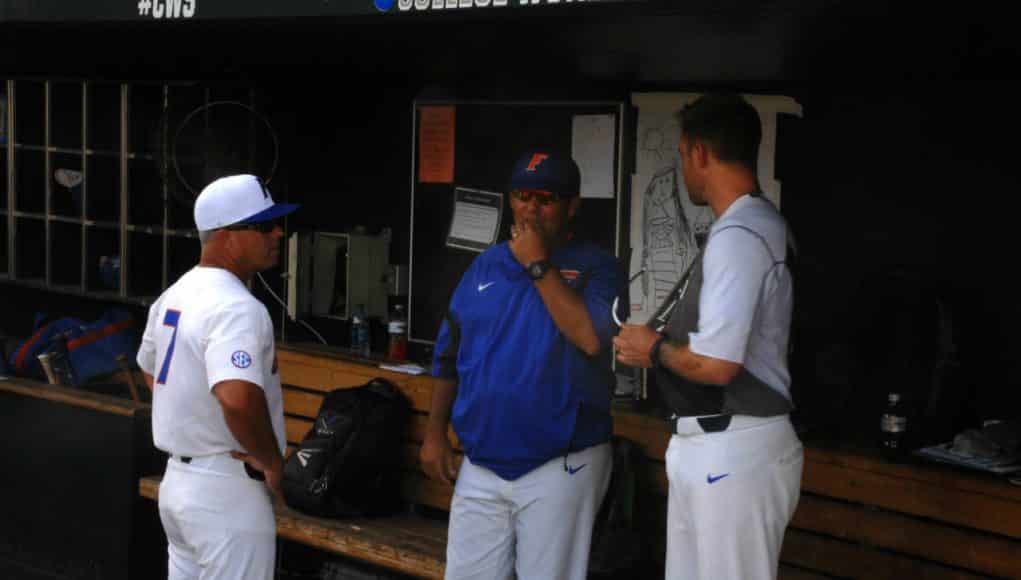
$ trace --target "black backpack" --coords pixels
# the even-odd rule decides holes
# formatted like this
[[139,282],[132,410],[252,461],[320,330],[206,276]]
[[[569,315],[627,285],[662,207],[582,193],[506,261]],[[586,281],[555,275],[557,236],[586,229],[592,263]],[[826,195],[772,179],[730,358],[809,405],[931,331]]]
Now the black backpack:
[[285,462],[282,478],[282,487],[287,505],[307,514],[322,517],[382,515],[393,511],[399,506],[400,460],[404,435],[410,415],[410,404],[394,384],[382,378],[375,378],[363,386],[332,391],[325,396],[312,428],[298,447]]

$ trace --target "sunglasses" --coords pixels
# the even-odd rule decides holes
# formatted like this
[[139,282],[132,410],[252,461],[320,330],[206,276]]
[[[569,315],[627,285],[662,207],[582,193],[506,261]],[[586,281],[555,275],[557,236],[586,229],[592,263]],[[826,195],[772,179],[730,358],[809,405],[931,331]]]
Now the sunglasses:
[[265,234],[271,233],[278,227],[283,228],[282,222],[275,220],[271,220],[261,222],[236,224],[225,227],[221,229],[232,231],[253,230]]
[[533,198],[541,205],[546,206],[560,201],[564,198],[558,193],[541,190],[513,190],[510,195],[515,199],[525,203],[530,202]]

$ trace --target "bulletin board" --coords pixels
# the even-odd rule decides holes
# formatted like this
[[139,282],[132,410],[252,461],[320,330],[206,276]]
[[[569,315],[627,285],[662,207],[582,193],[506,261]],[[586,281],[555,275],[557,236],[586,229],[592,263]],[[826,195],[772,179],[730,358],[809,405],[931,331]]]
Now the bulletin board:
[[624,102],[500,101],[417,100],[413,106],[414,137],[412,167],[409,269],[409,339],[414,342],[433,343],[447,310],[450,298],[461,276],[479,252],[447,246],[453,216],[455,188],[467,188],[503,194],[504,210],[496,239],[499,244],[508,239],[512,221],[506,197],[512,164],[529,149],[548,149],[585,155],[578,121],[597,119],[612,132],[609,153],[590,174],[608,174],[611,192],[595,192],[602,197],[589,197],[584,188],[582,205],[572,224],[576,239],[592,241],[613,255],[620,255],[622,212],[626,196],[622,154],[626,122]]

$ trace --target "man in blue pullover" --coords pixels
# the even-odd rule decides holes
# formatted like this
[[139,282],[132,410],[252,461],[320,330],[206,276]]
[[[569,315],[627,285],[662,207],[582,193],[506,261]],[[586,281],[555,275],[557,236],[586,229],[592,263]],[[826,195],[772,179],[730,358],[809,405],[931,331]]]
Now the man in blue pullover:
[[[511,240],[488,249],[471,264],[455,290],[436,342],[432,374],[438,378],[421,455],[422,468],[434,479],[456,484],[451,508],[446,567],[446,579],[585,579],[593,522],[608,484],[611,468],[609,400],[613,382],[610,363],[613,326],[610,310],[614,298],[623,288],[623,274],[616,259],[591,243],[572,241],[568,225],[580,207],[580,171],[573,160],[548,150],[527,151],[514,166],[510,180]],[[447,423],[452,423],[465,455],[459,471],[447,433]]]

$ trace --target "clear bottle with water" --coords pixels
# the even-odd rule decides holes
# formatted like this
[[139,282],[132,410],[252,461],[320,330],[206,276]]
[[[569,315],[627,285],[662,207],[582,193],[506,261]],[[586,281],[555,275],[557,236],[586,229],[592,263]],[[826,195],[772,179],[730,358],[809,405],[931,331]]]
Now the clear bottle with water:
[[907,414],[900,393],[889,393],[887,405],[883,412],[880,422],[880,450],[887,459],[896,460],[903,458],[907,451],[905,438],[907,434],[908,426]]
[[354,310],[351,319],[351,349],[354,354],[366,357],[370,356],[370,332],[369,323],[364,304],[358,304]]

